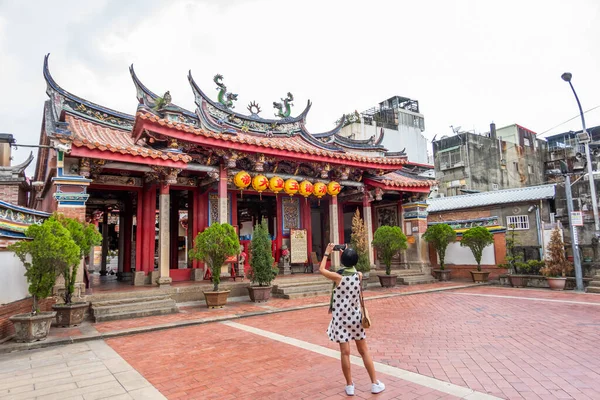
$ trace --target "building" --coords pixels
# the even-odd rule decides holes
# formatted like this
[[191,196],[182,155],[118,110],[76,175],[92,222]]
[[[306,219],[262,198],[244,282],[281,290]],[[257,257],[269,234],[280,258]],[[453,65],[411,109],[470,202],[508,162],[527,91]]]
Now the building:
[[[119,273],[126,279],[133,277],[134,284],[158,283],[165,286],[174,281],[201,279],[201,263],[188,261],[185,256],[196,234],[214,222],[229,223],[238,229],[242,244],[247,247],[252,226],[263,218],[267,219],[274,242],[273,253],[278,260],[283,245],[291,246],[292,254],[309,261],[313,252],[322,252],[328,242],[349,242],[348,231],[344,229],[344,220],[359,208],[368,227],[370,242],[374,230],[381,224],[401,225],[411,221],[408,264],[416,268],[427,268],[427,250],[419,235],[426,229],[426,198],[434,181],[409,173],[417,166],[404,153],[390,154],[382,144],[339,136],[346,119],[329,132],[310,134],[305,127],[306,117],[312,105],[310,101],[298,116],[291,116],[292,94],[273,104],[279,118],[267,119],[260,117],[261,108],[255,102],[248,105],[248,115],[232,110],[238,95],[228,92],[221,75],[213,77],[218,88],[217,101],[212,99],[196,84],[190,72],[188,77],[197,108],[192,112],[174,104],[168,91],[160,97],[141,83],[132,66],[130,71],[136,90],[138,107],[135,116],[112,110],[79,97],[61,88],[51,76],[46,55],[43,68],[49,99],[45,102],[40,144],[48,146],[40,149],[34,179],[41,183],[31,202],[31,207],[48,212],[57,210],[71,217],[92,221],[100,226],[104,240],[96,256],[105,274],[109,250],[118,250]],[[304,180],[312,185],[320,182],[328,185],[327,194],[299,196],[298,186],[305,187]],[[233,184],[233,178],[240,172],[248,173],[256,182],[243,190]],[[303,249],[290,240],[290,231],[305,228],[307,240]],[[267,186],[261,176],[286,180],[286,193],[277,193],[281,187]],[[339,257],[333,257],[333,267],[339,265]],[[370,253],[370,261],[375,264],[375,255]]]
[[397,154],[405,154],[411,162],[421,164],[429,164],[427,152],[428,148],[427,140],[423,134],[425,128],[424,115],[420,113],[418,101],[399,96],[394,96],[361,113],[356,112],[347,116],[343,127],[335,139],[342,143],[347,138],[378,145],[390,155]]
[[[522,252],[524,260],[543,258],[543,250],[549,241],[550,233],[549,227],[555,210],[554,201],[556,194],[556,185],[549,184],[522,188],[518,188],[439,198],[428,198],[428,225],[447,223],[455,229],[460,241],[460,235],[469,228],[476,226],[484,226],[494,234],[494,245],[485,249],[482,259],[482,268],[492,271],[492,277],[497,278],[500,273],[507,272],[496,265],[503,263],[506,253],[506,231],[514,228],[516,250]],[[469,249],[461,247],[459,241],[448,246],[445,262],[453,272],[453,277],[469,278],[469,272],[476,263]],[[430,252],[432,265],[438,263],[437,256],[432,248]]]
[[433,142],[434,160],[436,179],[439,184],[436,195],[443,196],[453,196],[463,194],[532,186],[544,183],[543,165],[546,145],[545,141],[536,137],[536,133],[516,124],[497,129],[493,122],[490,126],[490,132],[482,135],[469,132],[460,132],[450,137],[445,136]]

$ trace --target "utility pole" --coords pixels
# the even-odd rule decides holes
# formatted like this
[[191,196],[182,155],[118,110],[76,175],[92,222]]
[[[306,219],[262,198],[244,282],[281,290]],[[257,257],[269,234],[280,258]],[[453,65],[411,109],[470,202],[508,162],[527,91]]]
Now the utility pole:
[[575,273],[576,281],[576,291],[584,292],[582,268],[578,242],[577,229],[574,225],[572,219],[573,206],[572,197],[570,176],[567,173],[565,176],[565,188],[567,204],[567,208],[569,216],[569,223],[571,238],[571,243],[573,255]]

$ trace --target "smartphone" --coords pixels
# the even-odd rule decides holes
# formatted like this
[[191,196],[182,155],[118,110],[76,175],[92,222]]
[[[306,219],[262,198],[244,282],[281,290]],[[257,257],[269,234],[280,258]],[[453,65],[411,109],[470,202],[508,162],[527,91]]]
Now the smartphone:
[[345,244],[336,244],[338,245],[334,245],[333,250],[336,251],[344,251],[346,249],[347,245]]

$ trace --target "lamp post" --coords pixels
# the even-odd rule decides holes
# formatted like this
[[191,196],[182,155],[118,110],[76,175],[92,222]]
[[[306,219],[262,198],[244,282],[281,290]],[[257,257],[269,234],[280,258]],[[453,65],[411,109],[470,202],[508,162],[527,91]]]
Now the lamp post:
[[571,82],[572,74],[568,72],[561,74],[561,78],[569,84],[576,99],[580,114],[583,130],[581,134],[577,135],[580,142],[584,144],[588,174],[589,184],[591,195],[595,229],[594,235],[598,235],[600,232],[600,219],[599,219],[594,179],[589,146],[591,139],[586,129],[584,114],[576,92]]

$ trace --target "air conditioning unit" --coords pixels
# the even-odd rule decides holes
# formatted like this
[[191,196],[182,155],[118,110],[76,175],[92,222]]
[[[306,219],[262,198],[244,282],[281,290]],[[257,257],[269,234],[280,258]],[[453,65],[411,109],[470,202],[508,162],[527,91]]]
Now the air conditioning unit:
[[440,165],[440,169],[443,170],[449,169],[448,168],[448,164],[446,163],[441,163]]
[[463,167],[465,165],[463,161],[460,161],[456,163],[452,166],[455,167]]

